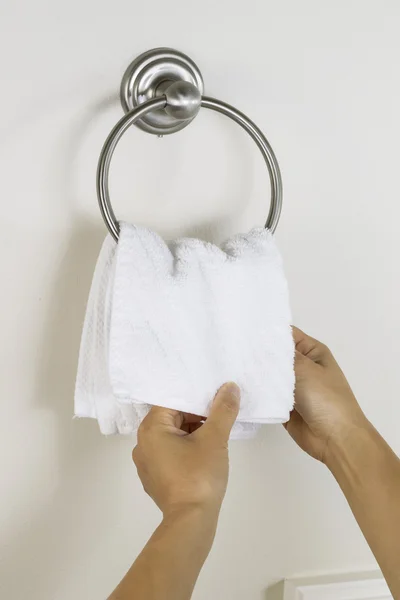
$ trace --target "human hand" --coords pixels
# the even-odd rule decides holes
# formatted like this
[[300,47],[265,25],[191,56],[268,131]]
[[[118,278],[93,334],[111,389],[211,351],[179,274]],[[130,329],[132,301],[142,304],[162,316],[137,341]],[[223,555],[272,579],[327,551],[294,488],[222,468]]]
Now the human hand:
[[328,348],[318,341],[310,337],[300,330],[293,326],[293,333],[296,347],[295,360],[296,385],[295,396],[295,408],[291,414],[290,421],[284,425],[291,436],[301,448],[313,457],[327,464],[333,447],[345,441],[355,427],[364,427],[367,421],[342,371]]
[[140,426],[138,433],[138,443],[132,455],[145,491],[152,497],[165,516],[171,512],[189,507],[198,507],[208,509],[218,513],[227,487],[229,467],[228,454],[228,441],[231,430],[239,411],[240,391],[235,383],[227,383],[220,389],[215,398],[209,417],[202,424],[202,418],[176,411],[159,407],[153,407]]

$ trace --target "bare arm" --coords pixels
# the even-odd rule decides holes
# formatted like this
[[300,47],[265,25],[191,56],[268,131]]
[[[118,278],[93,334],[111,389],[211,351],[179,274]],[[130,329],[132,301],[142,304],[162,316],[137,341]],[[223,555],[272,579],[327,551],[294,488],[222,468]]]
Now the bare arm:
[[332,473],[343,491],[358,523],[380,566],[395,599],[400,599],[400,461],[362,412],[343,374],[329,350],[323,344],[294,328],[296,347],[296,408],[286,429],[301,448],[312,456],[325,463]]
[[176,411],[154,407],[141,425],[138,435],[138,444],[132,455],[145,490],[151,496],[163,513],[163,520],[123,580],[111,595],[108,600],[189,600],[199,573],[213,543],[220,507],[225,494],[228,478],[228,438],[239,409],[239,388],[233,384],[226,384],[217,395],[210,415],[206,423],[201,424],[199,417],[188,416]]
[[216,529],[216,516],[212,517],[200,508],[179,510],[166,516],[118,587],[110,597],[110,600],[186,600],[190,598],[199,573],[210,550]]
[[376,430],[367,422],[364,428],[352,432],[351,436],[332,448],[327,464],[343,491],[351,507],[355,517],[385,576],[394,598],[400,598],[400,461]]

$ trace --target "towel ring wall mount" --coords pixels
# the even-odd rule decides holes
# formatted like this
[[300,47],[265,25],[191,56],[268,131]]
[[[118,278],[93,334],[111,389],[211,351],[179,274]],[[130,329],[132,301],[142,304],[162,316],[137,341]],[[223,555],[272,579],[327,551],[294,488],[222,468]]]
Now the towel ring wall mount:
[[262,154],[269,172],[271,187],[271,196],[270,207],[265,227],[274,232],[278,224],[282,206],[282,181],[278,162],[268,141],[260,129],[245,115],[227,103],[203,95],[204,87],[202,75],[196,64],[187,56],[175,50],[166,48],[159,48],[143,53],[130,64],[123,77],[120,90],[120,99],[125,114],[112,130],[105,142],[100,154],[97,171],[97,193],[101,214],[111,235],[118,241],[119,233],[119,223],[115,216],[111,203],[108,184],[110,164],[115,149],[123,134],[134,124],[142,130],[160,137],[179,131],[188,125],[197,115],[201,107],[217,111],[239,124],[254,140]]

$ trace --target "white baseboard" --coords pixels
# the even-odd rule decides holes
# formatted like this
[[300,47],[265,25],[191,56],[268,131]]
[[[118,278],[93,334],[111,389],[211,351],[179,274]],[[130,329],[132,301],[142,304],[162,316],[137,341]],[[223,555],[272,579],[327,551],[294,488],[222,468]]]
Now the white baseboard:
[[360,573],[342,574],[313,577],[309,577],[286,580],[284,584],[284,595],[283,600],[393,600],[389,589],[382,575],[379,571]]

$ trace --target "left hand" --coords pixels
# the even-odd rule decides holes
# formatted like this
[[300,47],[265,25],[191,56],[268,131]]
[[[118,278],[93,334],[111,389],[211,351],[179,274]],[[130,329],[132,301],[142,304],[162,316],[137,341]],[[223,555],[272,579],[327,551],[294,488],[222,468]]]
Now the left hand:
[[153,407],[140,426],[138,433],[138,443],[132,455],[145,491],[152,497],[165,516],[173,511],[193,507],[199,507],[219,511],[227,486],[229,469],[228,450],[228,441],[231,430],[239,412],[240,390],[235,383],[226,383],[217,393],[209,416],[203,424],[202,417],[197,417],[161,407]]

